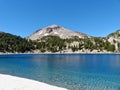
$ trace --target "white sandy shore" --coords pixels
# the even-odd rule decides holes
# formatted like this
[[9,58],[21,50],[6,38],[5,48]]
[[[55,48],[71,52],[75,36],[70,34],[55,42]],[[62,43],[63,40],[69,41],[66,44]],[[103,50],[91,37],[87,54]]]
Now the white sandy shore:
[[41,82],[36,81],[23,78],[21,78],[13,76],[0,74],[0,90],[68,90],[66,89],[54,86],[49,85]]

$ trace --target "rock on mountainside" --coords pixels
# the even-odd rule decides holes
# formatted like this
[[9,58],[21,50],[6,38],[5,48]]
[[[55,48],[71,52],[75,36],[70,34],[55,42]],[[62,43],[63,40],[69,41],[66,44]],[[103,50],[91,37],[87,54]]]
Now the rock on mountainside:
[[82,33],[73,31],[57,25],[51,25],[53,26],[49,26],[42,29],[37,30],[37,31],[28,37],[28,39],[35,40],[40,40],[42,37],[51,35],[52,36],[58,36],[63,39],[75,37],[81,38],[85,38],[85,37],[89,38],[91,37],[87,35]]
[[107,39],[111,44],[115,45],[116,51],[116,52],[120,52],[120,30],[116,30],[118,31],[112,33],[107,36]]
[[109,42],[113,43],[118,42],[120,43],[120,30],[116,30],[118,31],[112,33],[107,36]]

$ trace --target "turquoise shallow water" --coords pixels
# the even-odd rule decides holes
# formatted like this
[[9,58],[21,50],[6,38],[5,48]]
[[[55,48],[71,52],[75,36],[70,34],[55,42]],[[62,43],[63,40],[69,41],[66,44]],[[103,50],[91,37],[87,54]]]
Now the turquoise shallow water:
[[41,82],[44,82],[49,84],[67,88],[70,90],[120,90],[120,55],[110,54],[99,54],[101,55],[93,54],[86,54],[78,55],[80,54],[66,55],[68,54],[62,55],[57,55],[59,54],[55,55],[0,55],[0,73],[4,74],[8,74],[21,77],[37,80]]

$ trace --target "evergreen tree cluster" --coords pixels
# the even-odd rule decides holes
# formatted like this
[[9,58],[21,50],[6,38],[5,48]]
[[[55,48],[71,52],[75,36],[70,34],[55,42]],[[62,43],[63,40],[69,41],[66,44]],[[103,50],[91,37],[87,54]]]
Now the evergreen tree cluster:
[[21,53],[19,52],[23,53],[27,51],[31,51],[31,50],[35,49],[34,44],[32,41],[29,41],[23,38],[22,38],[19,36],[12,35],[7,33],[1,32],[0,35],[0,52],[5,52],[3,53],[8,52],[15,53],[16,52]]
[[[67,49],[70,49],[74,52],[79,50],[83,50],[86,49],[91,51],[96,50],[101,51],[105,50],[107,51],[114,52],[115,50],[115,45],[110,43],[110,42],[107,41],[109,40],[102,38],[87,38],[81,39],[76,37],[68,39],[61,39],[60,37],[56,36],[45,36],[45,38],[44,36],[38,44],[37,43],[37,48],[39,49],[43,52],[47,51],[52,52],[60,52]],[[75,41],[79,43],[78,45],[71,45],[74,41],[75,43]]]
[[50,52],[55,52],[64,51],[62,50],[66,49],[66,47],[65,40],[60,38],[57,36],[46,36],[42,38],[40,42],[37,43],[37,49],[40,49],[42,53],[43,52],[47,51]]

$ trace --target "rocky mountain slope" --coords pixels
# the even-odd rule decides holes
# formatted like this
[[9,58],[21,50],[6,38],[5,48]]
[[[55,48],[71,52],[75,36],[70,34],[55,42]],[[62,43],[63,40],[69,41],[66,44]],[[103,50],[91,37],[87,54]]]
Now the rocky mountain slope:
[[120,52],[120,30],[118,30],[110,34],[106,37],[109,42],[114,45],[115,45],[116,51],[116,52]]
[[113,43],[118,42],[120,43],[120,30],[116,30],[118,31],[112,33],[107,36],[109,42]]
[[8,33],[0,32],[0,53],[52,53],[50,52],[55,53],[120,53],[120,30],[118,30],[115,32],[114,32],[103,38],[104,37],[94,37],[81,33],[73,31],[57,25],[53,25],[42,29],[38,30],[27,38],[22,38],[18,36],[13,35]]
[[38,30],[28,37],[28,39],[35,40],[40,40],[42,37],[51,35],[52,36],[58,36],[63,39],[75,37],[82,38],[89,38],[91,37],[87,35],[82,33],[73,31],[57,25],[52,25],[47,27],[46,27],[42,29],[40,29]]

